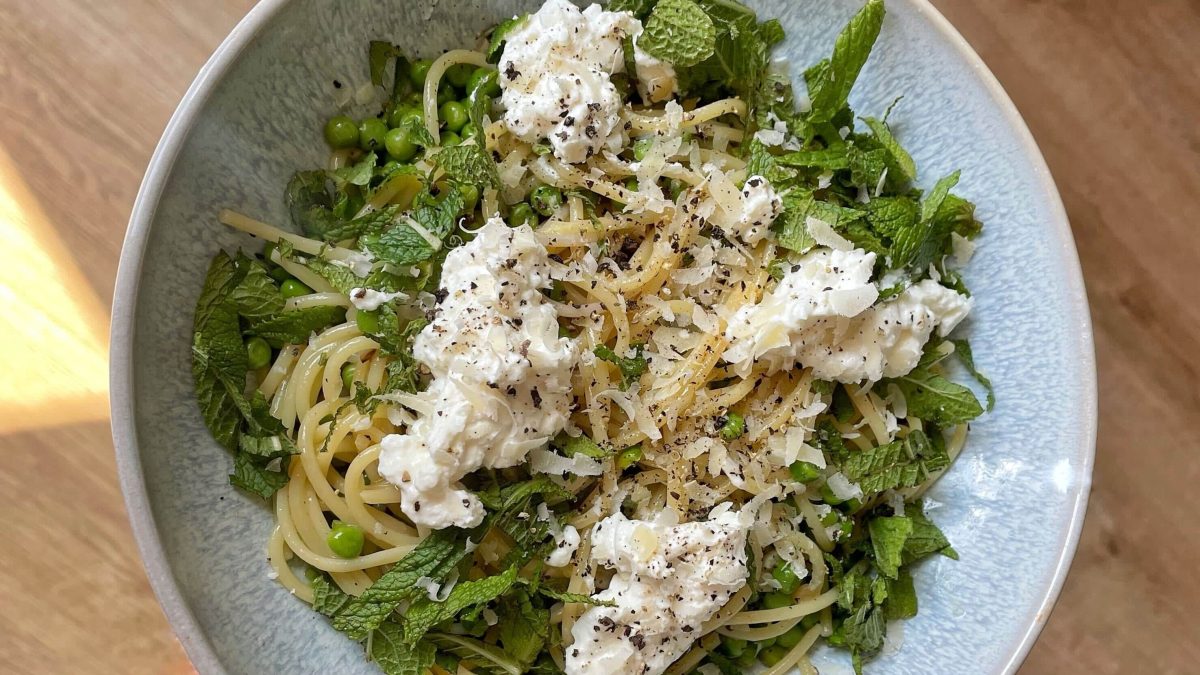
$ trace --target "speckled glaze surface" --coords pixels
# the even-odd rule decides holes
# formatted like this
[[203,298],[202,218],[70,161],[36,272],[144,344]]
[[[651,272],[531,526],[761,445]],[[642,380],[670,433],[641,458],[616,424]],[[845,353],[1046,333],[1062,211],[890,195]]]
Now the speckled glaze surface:
[[[113,312],[111,392],[114,440],[131,520],[155,591],[195,666],[203,673],[375,673],[356,646],[267,577],[264,545],[273,521],[266,505],[234,491],[226,481],[231,458],[208,437],[193,396],[189,352],[192,311],[208,262],[216,251],[254,243],[215,222],[217,209],[228,206],[274,223],[287,223],[281,190],[294,169],[320,165],[325,154],[319,128],[335,106],[333,79],[357,84],[366,81],[365,47],[368,39],[389,39],[422,56],[473,43],[483,28],[539,2],[494,0],[266,0],[238,26],[198,76],[164,134],[138,197],[123,251]],[[1024,124],[993,77],[947,22],[923,0],[889,0],[884,32],[851,100],[858,112],[880,114],[897,95],[906,96],[890,120],[917,162],[924,187],[956,168],[963,169],[958,191],[976,202],[986,229],[966,276],[978,302],[966,327],[979,364],[995,382],[999,406],[976,423],[965,454],[930,494],[941,505],[929,513],[947,532],[962,560],[932,559],[917,571],[921,613],[903,627],[903,642],[870,664],[870,673],[1001,673],[1016,670],[1050,612],[1074,550],[1086,503],[1095,439],[1095,379],[1088,309],[1070,230],[1054,184]],[[836,33],[860,3],[856,0],[762,0],[749,2],[765,17],[779,16],[789,35],[781,51],[796,73],[829,51]],[[848,672],[847,661],[823,649],[817,657],[824,673]]]

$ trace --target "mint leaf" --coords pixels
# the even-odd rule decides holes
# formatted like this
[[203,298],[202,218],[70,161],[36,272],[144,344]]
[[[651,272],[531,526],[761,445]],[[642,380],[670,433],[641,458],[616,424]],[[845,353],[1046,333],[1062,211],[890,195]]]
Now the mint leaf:
[[866,189],[873,194],[887,167],[887,152],[885,148],[865,149],[855,142],[845,146],[847,161],[851,176],[851,183]]
[[370,152],[355,164],[335,170],[332,174],[335,184],[343,188],[347,185],[352,185],[364,187],[369,185],[375,173],[377,158],[374,152]]
[[638,45],[649,54],[680,67],[690,67],[708,58],[714,53],[716,45],[716,31],[712,19],[693,0],[660,0],[655,6],[646,22],[644,31]]
[[906,540],[913,530],[913,523],[909,518],[897,516],[872,518],[867,524],[874,554],[876,567],[889,579],[896,579],[902,560],[902,552]]
[[881,29],[885,12],[882,0],[869,0],[865,6],[853,17],[837,38],[832,56],[806,73],[811,104],[808,120],[815,123],[830,121],[844,108],[851,90],[872,49]]
[[397,65],[397,69],[401,70],[407,65],[407,61],[404,57],[403,51],[397,46],[385,41],[374,40],[369,42],[368,57],[369,71],[372,84],[377,87],[382,87],[384,83],[384,77],[388,64],[394,59],[400,59],[401,63]]
[[244,269],[240,270],[226,253],[220,251],[210,265],[195,309],[192,354],[192,368],[198,402],[207,427],[219,444],[231,450],[236,448],[240,424],[238,404],[245,386],[245,378],[248,366],[236,308],[230,298],[246,273]]
[[562,431],[554,440],[552,444],[561,451],[564,456],[571,457],[577,454],[581,454],[590,458],[599,460],[607,458],[613,454],[612,450],[607,450],[601,447],[594,441],[586,435],[582,434],[577,437],[573,437]]
[[[678,72],[681,90],[693,94],[702,94],[710,98],[716,98],[720,90],[731,89],[746,101],[752,101],[760,88],[767,65],[767,43],[760,34],[755,13],[747,7],[731,0],[697,0],[696,4],[707,14],[716,30],[716,42],[713,54],[701,62]],[[767,28],[769,37],[775,37],[775,29]]]
[[454,617],[467,608],[488,603],[508,591],[517,580],[518,568],[514,565],[506,569],[503,573],[478,580],[461,582],[454,586],[446,600],[441,602],[431,601],[423,594],[415,598],[405,614],[404,621],[404,639],[410,643],[415,643],[427,632],[435,626]]
[[922,250],[934,229],[934,218],[951,189],[959,180],[960,172],[955,172],[939,180],[922,201],[920,209],[920,219],[916,224],[897,233],[893,245],[891,259],[892,267],[898,269],[911,265],[922,269],[924,265],[917,263],[918,255]]
[[874,198],[862,206],[867,222],[876,233],[893,240],[898,234],[915,226],[919,219],[919,210],[916,202],[907,197],[900,196]]
[[606,5],[606,10],[614,12],[627,11],[633,14],[635,17],[644,22],[647,16],[655,6],[657,0],[613,0]]
[[886,149],[888,156],[889,179],[895,179],[901,183],[909,183],[917,177],[917,170],[914,160],[893,136],[886,121],[879,120],[875,118],[868,117],[862,119],[874,135],[876,140]]
[[[406,266],[425,261],[433,257],[435,249],[432,243],[425,237],[420,234],[407,222],[400,220],[382,232],[365,234],[360,237],[359,244],[378,259],[396,265]],[[415,212],[411,216],[416,221]]]
[[872,655],[883,647],[886,628],[882,611],[871,603],[867,602],[862,605],[849,617],[842,623],[842,637],[844,641],[844,646],[851,651],[855,671],[861,675],[862,662],[860,658],[864,655]]
[[246,274],[230,294],[230,299],[239,315],[252,319],[269,316],[283,310],[284,300],[278,287],[268,274],[265,266],[239,252],[236,265],[240,268],[244,268]]
[[549,637],[550,615],[546,608],[535,605],[528,593],[523,590],[519,590],[504,598],[500,606],[500,620],[499,624],[500,642],[505,652],[520,664],[522,670],[527,670],[533,663],[541,652]]
[[370,642],[369,657],[377,663],[386,675],[424,675],[433,664],[435,659],[436,649],[434,645],[424,641],[413,644],[405,641],[403,627],[396,623],[388,622],[381,625],[374,633]]
[[815,245],[815,241],[808,232],[807,219],[811,217],[828,223],[836,230],[843,230],[851,222],[862,217],[861,212],[816,199],[810,190],[794,189],[783,196],[783,205],[782,212],[770,229],[775,230],[780,246],[798,253],[805,253]]
[[310,580],[310,587],[314,594],[313,608],[320,613],[328,617],[336,615],[353,597],[345,593],[332,581],[326,573],[321,572]]
[[470,671],[480,675],[522,675],[522,669],[516,662],[495,647],[466,636],[441,633],[431,633],[426,636],[425,640],[435,645],[439,651],[449,654],[470,665]]
[[966,339],[949,340],[955,347],[955,351],[964,366],[976,381],[986,389],[987,405],[986,411],[991,412],[995,405],[995,396],[993,386],[989,379],[976,368],[971,347]]
[[905,569],[900,569],[895,579],[889,581],[887,587],[887,600],[883,605],[884,617],[886,621],[913,618],[918,612],[918,600],[915,590],[912,575]]
[[912,522],[912,531],[904,542],[902,562],[906,565],[936,553],[940,553],[957,561],[958,556],[943,533],[924,513],[923,504],[919,502],[906,505],[905,514]]
[[760,175],[766,177],[773,186],[782,186],[795,182],[800,174],[795,169],[782,166],[777,157],[771,153],[767,147],[755,138],[751,137],[748,145],[747,176]]
[[382,231],[390,225],[392,220],[399,211],[400,206],[392,206],[373,211],[358,218],[330,223],[324,232],[323,237],[326,241],[335,242],[360,237],[367,233],[377,233]]
[[870,227],[861,220],[854,220],[847,224],[841,234],[856,247],[874,253],[880,257],[886,255],[887,249],[885,245]]
[[474,143],[441,148],[431,159],[453,180],[477,186],[481,189],[488,187],[499,187],[499,178],[495,163],[482,146]]
[[387,367],[388,378],[384,387],[384,392],[402,391],[416,394],[420,389],[420,363],[416,361],[412,354],[413,340],[429,322],[423,317],[418,317],[408,322],[402,330],[390,333],[387,339],[380,343],[394,359]]
[[[387,353],[398,357],[403,366],[413,366],[410,371],[414,376],[417,372],[415,361],[412,355],[412,344],[416,336],[428,322],[422,317],[405,323],[396,313],[392,306],[388,304],[384,304],[377,310],[370,312],[377,318],[378,330],[366,331],[367,335],[379,342]],[[398,376],[400,371],[395,371]],[[406,387],[402,390],[408,391]]]
[[786,36],[785,32],[779,20],[772,18],[762,23],[758,26],[760,38],[768,48],[783,41]]
[[795,151],[776,156],[776,161],[782,165],[831,171],[847,169],[850,165],[846,147]]
[[242,433],[239,438],[239,451],[243,454],[264,461],[290,456],[298,453],[297,447],[283,434],[260,437]]
[[951,426],[972,420],[982,414],[983,409],[970,389],[950,381],[926,369],[918,368],[904,376],[893,380],[901,390],[905,397],[910,415],[932,422],[943,427]]
[[643,348],[641,344],[634,346],[635,355],[631,357],[623,357],[618,355],[610,348],[605,345],[597,345],[593,351],[596,356],[617,366],[622,378],[620,389],[627,390],[630,385],[638,381],[648,368],[648,364],[643,354]]
[[591,595],[571,593],[557,591],[544,585],[538,587],[538,592],[546,597],[559,602],[568,603],[577,603],[595,606],[602,606],[611,607],[615,606],[615,601],[601,601],[593,599]]
[[402,602],[414,599],[426,592],[415,584],[420,577],[427,577],[442,582],[456,565],[468,555],[464,550],[465,540],[471,532],[455,529],[447,529],[434,532],[369,587],[363,594],[352,600],[333,618],[333,626],[356,640],[362,640],[372,631],[380,627],[387,618]]
[[234,457],[234,469],[229,478],[231,484],[246,491],[257,495],[265,499],[270,497],[280,488],[287,483],[288,477],[285,471],[267,469],[253,456],[243,452],[238,452]]
[[285,199],[292,221],[307,236],[323,238],[325,231],[334,225],[338,220],[332,212],[333,202],[328,190],[328,178],[326,172],[322,170],[296,172],[289,181],[285,190]]
[[870,496],[887,490],[915,486],[924,482],[931,474],[948,467],[949,459],[945,452],[933,445],[922,431],[914,430],[903,440],[898,440],[874,448],[850,455],[841,470],[850,481],[858,483],[864,494]]
[[296,344],[306,342],[312,334],[344,319],[346,309],[338,306],[315,306],[285,311],[257,321],[251,321],[250,332],[264,339],[277,349],[286,344]]
[[489,62],[493,63],[497,63],[506,41],[509,34],[527,18],[529,14],[521,14],[523,15],[515,16],[500,23],[493,29],[486,52],[486,57]]
[[327,282],[340,293],[348,295],[353,288],[366,286],[363,279],[355,274],[349,267],[318,258],[309,258],[303,264]]

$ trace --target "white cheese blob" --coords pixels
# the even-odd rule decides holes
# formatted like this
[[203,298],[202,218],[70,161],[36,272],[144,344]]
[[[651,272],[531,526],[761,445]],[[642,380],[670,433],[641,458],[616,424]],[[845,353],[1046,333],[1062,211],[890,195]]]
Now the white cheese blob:
[[[640,36],[643,25],[628,12],[609,12],[594,4],[582,11],[566,0],[548,0],[539,11],[531,15],[508,35],[499,66],[505,124],[513,134],[530,143],[548,138],[556,157],[567,163],[580,163],[605,148],[618,153],[624,143],[620,114],[624,102],[610,77],[625,70],[622,39]],[[674,69],[636,48],[635,59],[645,96],[653,101],[666,100],[675,90]]]
[[419,415],[404,434],[391,434],[382,439],[379,472],[401,490],[403,512],[415,523],[433,528],[472,527],[480,523],[485,512],[478,499],[459,484],[460,478],[482,467],[503,468],[521,464],[531,450],[542,446],[566,426],[571,404],[570,381],[578,349],[573,340],[558,337],[557,311],[539,291],[550,282],[547,253],[528,226],[511,228],[495,216],[482,227],[471,242],[450,252],[443,267],[442,298],[432,322],[415,338],[413,356],[429,368],[434,378],[428,389],[405,402]]
[[823,249],[806,254],[760,303],[741,308],[731,320],[725,334],[731,343],[724,356],[741,376],[749,373],[755,362],[765,362],[772,373],[799,364],[813,369],[815,377],[849,383],[905,375],[916,366],[924,346],[936,328],[943,338],[966,316],[972,305],[971,299],[928,279],[917,283],[893,299],[873,307],[879,292],[870,279],[876,256],[859,248],[846,251]]
[[620,512],[601,521],[591,530],[592,560],[615,571],[608,588],[592,596],[597,600],[614,602],[615,606],[594,606],[585,611],[572,628],[573,643],[566,650],[566,674],[571,675],[608,675],[614,673],[640,673],[658,675],[688,650],[700,633],[702,624],[714,615],[747,581],[745,545],[749,523],[725,504],[715,507],[709,521],[674,525],[666,513],[654,521],[627,520]]
[[639,21],[632,19],[638,25],[634,35],[634,47],[635,63],[638,91],[644,102],[649,103],[663,102],[668,100],[677,93],[678,85],[676,71],[670,63],[661,60],[643,51],[637,44],[642,32],[642,27]]
[[551,567],[563,567],[570,563],[573,556],[581,542],[581,538],[576,528],[570,525],[565,525],[561,532],[554,533],[555,548],[546,559],[546,564]]
[[379,309],[379,307],[395,299],[406,299],[408,296],[400,292],[389,293],[367,288],[351,288],[349,295],[350,301],[356,309],[363,311],[374,311]]
[[770,226],[782,211],[782,199],[773,189],[768,180],[764,176],[755,175],[748,178],[742,189],[742,213],[735,225],[738,234],[743,241],[752,246],[756,244],[765,237]]

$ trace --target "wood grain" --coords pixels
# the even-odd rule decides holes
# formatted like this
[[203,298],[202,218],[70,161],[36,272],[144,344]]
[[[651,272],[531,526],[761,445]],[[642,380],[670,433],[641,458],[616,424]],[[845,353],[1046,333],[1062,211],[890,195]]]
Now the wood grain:
[[[1004,83],[1046,154],[1071,216],[1092,303],[1100,377],[1100,439],[1091,505],[1080,548],[1059,604],[1022,673],[1187,673],[1200,664],[1200,624],[1190,613],[1200,601],[1200,578],[1193,573],[1200,550],[1200,530],[1192,520],[1200,510],[1200,359],[1200,305],[1195,271],[1200,254],[1200,81],[1200,3],[1193,0],[935,0]],[[139,179],[169,115],[206,57],[252,4],[247,0],[107,0],[0,0],[0,153],[15,169],[5,193],[27,195],[23,221],[38,242],[56,240],[54,265],[75,273],[78,294],[102,309],[108,305],[122,237]],[[0,550],[0,672],[176,673],[190,670],[148,587],[126,522],[104,418],[102,395],[67,391],[43,404],[49,409],[68,401],[85,412],[58,426],[20,424],[3,406],[21,396],[16,382],[0,381],[0,506],[5,544]],[[95,368],[95,363],[59,363],[66,372]],[[106,314],[89,329],[103,342]],[[33,284],[15,292],[36,294]]]

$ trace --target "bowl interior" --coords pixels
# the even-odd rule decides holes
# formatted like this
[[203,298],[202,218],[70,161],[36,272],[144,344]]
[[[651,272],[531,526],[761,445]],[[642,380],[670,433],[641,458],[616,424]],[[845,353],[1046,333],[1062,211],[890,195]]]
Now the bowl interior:
[[[227,206],[276,224],[288,224],[281,191],[292,171],[324,162],[321,125],[336,106],[335,79],[352,88],[367,81],[366,46],[369,39],[388,39],[423,57],[475,42],[478,32],[506,17],[538,6],[534,1],[410,0],[352,3],[331,0],[271,0],[258,6],[194,86],[160,146],[135,211],[123,258],[114,316],[113,379],[114,430],[131,513],[152,580],[192,659],[203,672],[372,672],[360,649],[269,579],[264,546],[273,523],[267,505],[232,490],[227,481],[231,458],[209,438],[193,398],[189,347],[193,307],[208,263],[217,250],[256,244],[215,222],[216,211]],[[940,506],[931,511],[962,558],[930,560],[917,571],[921,613],[903,627],[902,646],[890,645],[869,672],[1002,672],[1014,670],[1048,613],[1077,538],[1089,478],[1094,437],[1094,376],[1087,310],[1069,227],[1044,163],[1008,100],[963,42],[923,0],[891,0],[884,31],[851,99],[858,113],[879,115],[899,95],[906,97],[891,116],[896,132],[915,157],[924,187],[955,169],[963,169],[958,191],[976,202],[986,230],[966,274],[978,304],[966,328],[979,365],[994,381],[999,405],[976,423],[964,457],[930,494]],[[859,0],[750,1],[763,17],[779,16],[789,36],[778,52],[796,74],[830,51],[835,34],[860,4]],[[839,672],[847,661],[822,649],[823,672]]]

